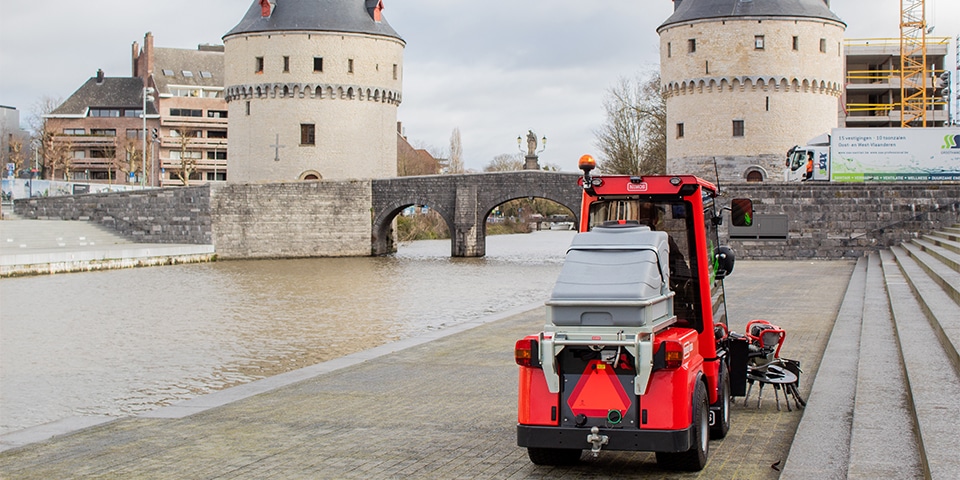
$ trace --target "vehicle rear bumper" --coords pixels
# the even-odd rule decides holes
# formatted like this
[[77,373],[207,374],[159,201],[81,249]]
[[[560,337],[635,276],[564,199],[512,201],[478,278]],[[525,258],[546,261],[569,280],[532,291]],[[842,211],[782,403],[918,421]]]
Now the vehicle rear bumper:
[[[689,450],[695,443],[693,426],[680,430],[650,430],[601,428],[599,434],[608,436],[608,444],[602,446],[603,450],[682,452]],[[593,445],[586,440],[591,431],[587,428],[517,425],[517,441],[519,446],[524,447],[569,449],[590,449]]]

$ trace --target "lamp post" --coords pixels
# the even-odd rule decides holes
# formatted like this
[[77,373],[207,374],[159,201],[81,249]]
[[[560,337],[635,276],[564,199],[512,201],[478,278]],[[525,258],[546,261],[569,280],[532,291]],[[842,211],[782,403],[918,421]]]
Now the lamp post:
[[34,159],[34,167],[30,170],[31,174],[29,180],[29,195],[32,199],[32,182],[36,177],[39,171],[39,162],[38,158],[40,149],[42,145],[41,141],[37,139],[33,139],[31,143]]
[[141,165],[142,163],[142,173],[140,181],[141,185],[141,188],[145,188],[146,177],[147,173],[147,102],[153,102],[155,98],[151,95],[156,91],[150,87],[144,87],[142,98],[143,102],[142,115],[143,122],[142,125],[142,144],[143,142]]
[[[537,140],[536,136],[532,130],[528,130],[528,134],[526,135],[527,145],[527,149],[525,153],[525,157],[524,170],[541,170],[538,162],[539,158],[539,154],[545,150],[547,141],[547,137],[543,136],[540,141],[542,145],[538,151],[537,146]],[[518,148],[522,154],[524,152],[522,146],[523,140],[522,136],[517,137]]]
[[150,153],[151,153],[150,172],[150,183],[152,187],[158,186],[157,183],[161,183],[157,171],[158,154],[156,153],[157,147],[161,141],[157,136],[156,129],[153,129]]

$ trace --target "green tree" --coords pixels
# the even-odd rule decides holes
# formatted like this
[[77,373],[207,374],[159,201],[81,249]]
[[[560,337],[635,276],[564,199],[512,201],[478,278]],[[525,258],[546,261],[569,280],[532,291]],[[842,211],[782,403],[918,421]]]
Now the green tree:
[[598,166],[604,173],[636,175],[651,174],[662,174],[666,172],[666,104],[662,93],[659,73],[653,73],[645,78],[639,78],[633,81],[621,78],[616,86],[609,89],[603,103],[606,116],[606,121],[596,133],[596,145],[601,153]]

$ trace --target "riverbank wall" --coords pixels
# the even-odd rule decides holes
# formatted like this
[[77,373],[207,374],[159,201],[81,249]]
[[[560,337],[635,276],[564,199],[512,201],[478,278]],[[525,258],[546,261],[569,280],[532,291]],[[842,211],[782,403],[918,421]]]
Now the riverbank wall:
[[317,257],[368,256],[371,251],[371,181],[320,181],[290,183],[209,185],[52,197],[38,197],[14,201],[15,213],[26,219],[53,219],[87,221],[110,228],[137,243],[214,245],[218,259],[292,258]]
[[[372,219],[379,213],[372,210],[379,180],[367,181],[328,181],[264,184],[230,184],[24,199],[15,201],[15,212],[25,218],[87,220],[116,229],[120,233],[142,243],[214,244],[218,258],[230,259],[365,256],[372,254]],[[761,231],[752,237],[725,221],[721,228],[721,237],[735,249],[739,258],[761,259],[856,258],[867,252],[909,241],[919,232],[932,231],[960,222],[960,183],[786,183],[780,182],[723,184],[720,205],[727,206],[732,198],[752,198],[757,221],[779,226],[771,236]]]
[[739,258],[759,259],[858,258],[869,252],[907,242],[921,233],[935,231],[960,222],[960,182],[853,183],[805,182],[801,183],[743,183],[723,185],[723,205],[728,205],[732,198],[748,198],[753,201],[755,217],[758,221],[778,222],[784,236],[772,231],[769,235],[758,234],[755,238],[737,238],[737,229],[725,221],[721,228],[721,239],[727,239]]

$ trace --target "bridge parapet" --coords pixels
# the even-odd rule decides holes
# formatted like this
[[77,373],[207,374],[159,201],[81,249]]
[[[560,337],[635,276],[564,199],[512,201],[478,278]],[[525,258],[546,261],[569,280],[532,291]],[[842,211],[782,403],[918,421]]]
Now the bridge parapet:
[[518,198],[546,198],[567,207],[575,218],[579,215],[581,191],[577,183],[578,174],[570,173],[535,171],[520,171],[477,174],[445,175],[402,177],[373,181],[372,255],[388,254],[396,251],[395,234],[392,230],[392,221],[404,208],[415,205],[428,206],[438,212],[446,223],[451,234],[451,255],[455,257],[479,257],[485,255],[486,218],[494,208],[503,203]]

